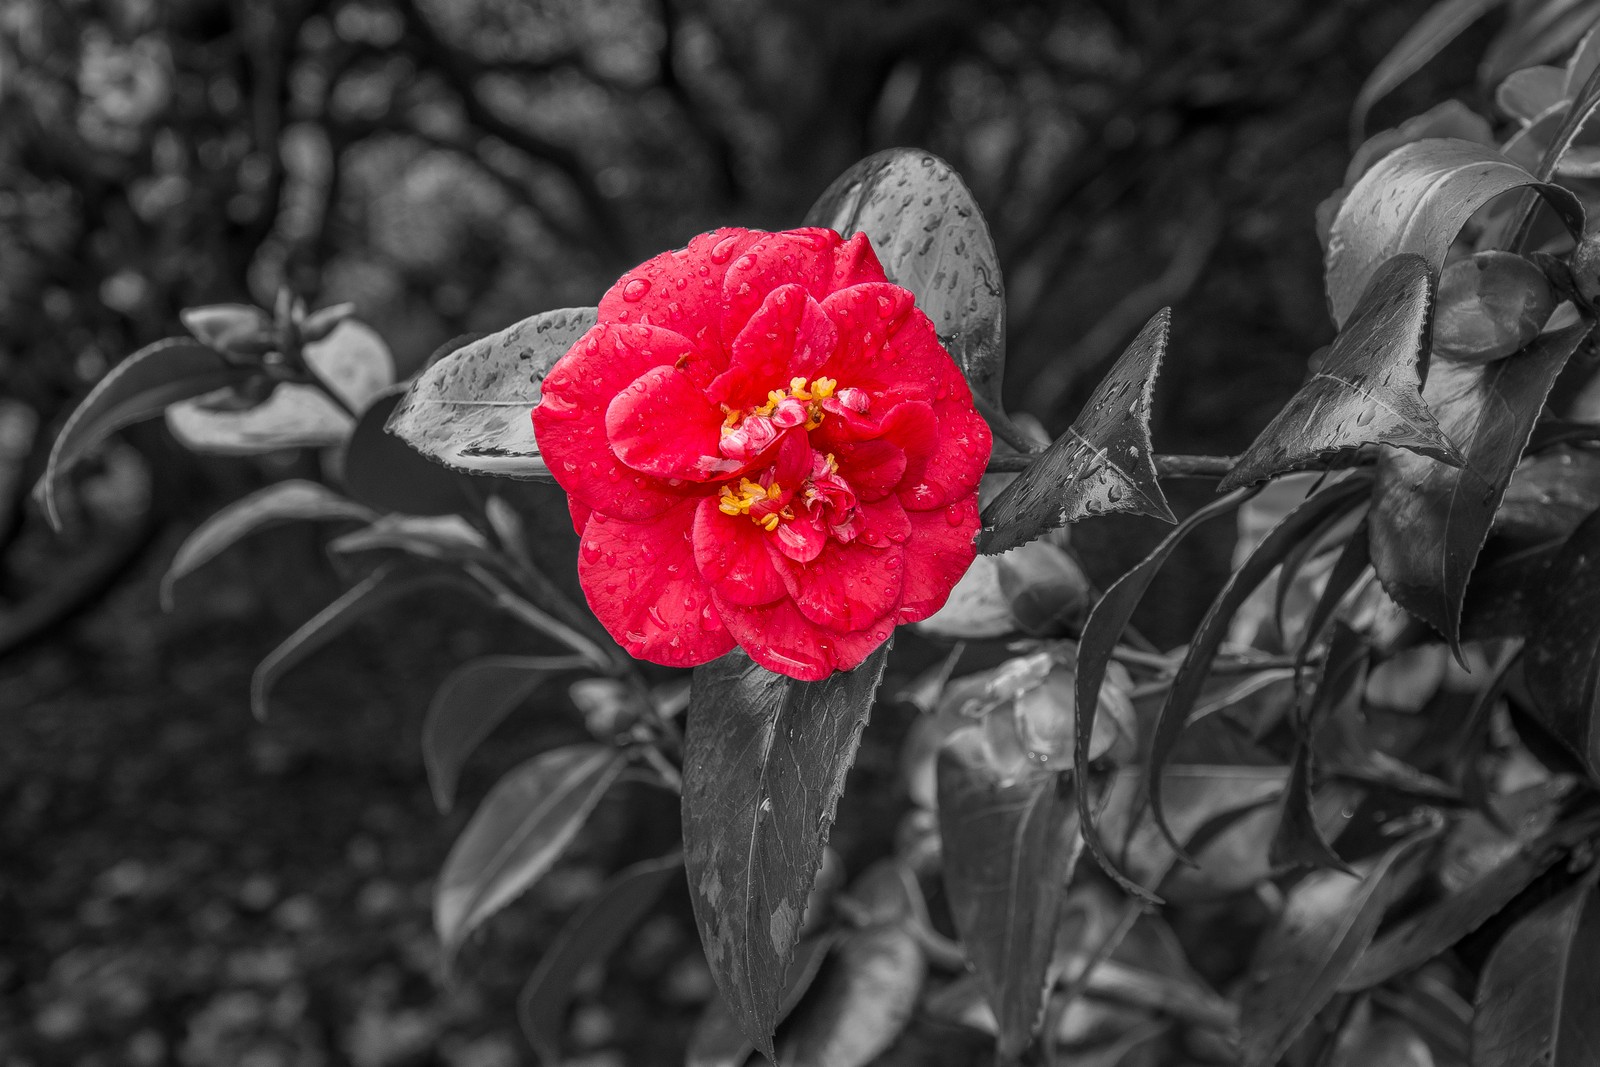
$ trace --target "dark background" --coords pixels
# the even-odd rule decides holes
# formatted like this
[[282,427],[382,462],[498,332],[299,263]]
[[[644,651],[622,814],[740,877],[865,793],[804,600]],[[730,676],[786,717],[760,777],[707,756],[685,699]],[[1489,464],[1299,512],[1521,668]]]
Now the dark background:
[[[433,874],[476,799],[500,771],[573,726],[557,693],[494,739],[463,785],[464,808],[441,818],[430,803],[415,739],[426,696],[454,663],[479,652],[523,649],[517,633],[460,605],[417,605],[357,630],[284,684],[275,721],[257,726],[246,710],[252,664],[339,589],[311,531],[283,530],[252,540],[184,588],[175,614],[160,614],[154,583],[186,530],[227,500],[272,478],[315,472],[316,457],[200,460],[177,449],[157,423],[131,434],[149,462],[114,452],[93,483],[112,532],[55,541],[21,499],[69,407],[107,367],[140,345],[178,331],[178,309],[226,300],[268,304],[282,283],[319,305],[348,300],[391,344],[404,373],[446,340],[552,307],[590,303],[626,267],[718,224],[786,228],[844,167],[879,147],[923,145],[953,162],[986,211],[1006,272],[1010,320],[1007,402],[1060,432],[1124,344],[1159,306],[1174,305],[1173,341],[1156,394],[1159,451],[1238,452],[1295,388],[1309,353],[1330,339],[1312,211],[1342,180],[1349,106],[1361,81],[1426,2],[1293,0],[1131,2],[658,0],[6,0],[0,16],[0,1064],[498,1066],[529,1062],[510,1004],[540,945],[646,831],[609,805],[566,865],[494,924],[453,987],[440,984],[428,913]],[[710,987],[679,904],[631,940],[604,992],[582,998],[572,1034],[578,1064],[669,1063]],[[1229,530],[1195,541],[1140,626],[1163,642],[1178,642],[1226,565]],[[1375,129],[1471,85],[1472,64],[1492,21],[1377,109]],[[1150,522],[1103,520],[1073,532],[1089,571],[1105,582],[1159,535]],[[869,743],[852,791],[892,791],[893,750]],[[1181,486],[1174,502],[1191,507],[1210,487]]]

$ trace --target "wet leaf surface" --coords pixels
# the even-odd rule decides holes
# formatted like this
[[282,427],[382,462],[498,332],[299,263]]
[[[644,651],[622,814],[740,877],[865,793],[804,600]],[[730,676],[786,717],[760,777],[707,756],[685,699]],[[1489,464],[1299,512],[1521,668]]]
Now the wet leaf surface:
[[417,377],[385,427],[427,458],[467,473],[527,480],[549,480],[548,469],[539,455],[530,412],[540,401],[542,381],[552,366],[596,321],[595,308],[570,308],[542,312],[474,342],[434,362]]
[[892,1045],[910,1021],[927,972],[927,961],[914,936],[900,925],[888,922],[841,934],[817,984],[787,1024],[780,1060],[786,1067],[864,1067]]
[[1078,812],[1066,773],[1026,759],[1015,769],[994,757],[980,728],[970,726],[951,735],[940,754],[938,765],[938,807],[945,884],[955,927],[998,1021],[998,1056],[1009,1063],[1024,1051],[1041,1022],[1061,903],[1079,853]]
[[1335,323],[1344,324],[1380,266],[1397,254],[1409,252],[1422,255],[1434,275],[1442,268],[1447,251],[1469,216],[1500,194],[1530,186],[1544,196],[1574,234],[1582,233],[1583,208],[1568,190],[1538,180],[1494,149],[1468,141],[1442,138],[1419,141],[1402,147],[1376,163],[1349,192],[1332,226],[1326,265],[1326,288]]
[[998,409],[1005,356],[1005,301],[998,258],[986,223],[970,191],[950,164],[926,151],[898,148],[875,153],[848,169],[821,195],[805,217],[805,225],[828,227],[846,236],[860,231],[868,235],[890,281],[910,290],[977,395]]
[[869,715],[890,647],[886,643],[859,667],[815,683],[800,682],[763,670],[737,651],[694,670],[684,754],[683,833],[689,882],[696,920],[714,978],[745,1037],[770,1058],[788,970],[844,782]]
[[1036,459],[984,509],[980,551],[995,554],[1033,540],[1049,530],[1088,516],[1125,512],[1176,521],[1161,490],[1153,462],[1149,426],[1153,390],[1168,337],[1170,310],[1163,309],[1146,324],[1093,394],[1069,430]]
[[1374,444],[1386,444],[1452,463],[1460,459],[1422,399],[1419,373],[1430,317],[1433,279],[1423,258],[1409,253],[1390,259],[1377,270],[1319,368],[1263,431],[1218,486],[1220,492],[1255,483],[1274,475],[1302,469],[1331,454]]
[[1519,355],[1480,366],[1442,362],[1433,368],[1423,394],[1444,430],[1465,456],[1465,466],[1457,468],[1408,452],[1387,449],[1380,456],[1369,524],[1369,543],[1374,564],[1385,589],[1399,604],[1437,629],[1455,647],[1459,641],[1459,623],[1468,579],[1515,466],[1556,375],[1590,328],[1582,324],[1543,336]]

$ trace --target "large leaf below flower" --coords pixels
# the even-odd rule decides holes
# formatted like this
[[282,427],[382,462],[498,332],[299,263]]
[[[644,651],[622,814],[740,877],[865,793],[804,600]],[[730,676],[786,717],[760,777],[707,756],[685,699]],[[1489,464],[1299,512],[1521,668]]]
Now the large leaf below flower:
[[877,153],[852,166],[824,192],[805,217],[805,224],[828,227],[846,236],[861,231],[869,237],[890,281],[911,291],[978,396],[998,409],[1004,362],[1005,304],[998,258],[985,221],[970,191],[950,164],[925,151],[900,148]]
[[1528,629],[1524,673],[1540,721],[1584,762],[1593,776],[1600,777],[1600,512],[1583,521],[1563,545],[1528,594]]
[[1170,522],[1176,521],[1158,484],[1152,456],[1149,423],[1154,384],[1168,339],[1170,309],[1162,309],[1146,324],[1094,393],[1070,429],[1003,490],[984,510],[980,549],[987,554],[1001,552],[1037,538],[1049,530],[1085,517],[1120,512],[1149,515]]
[[982,727],[972,726],[953,733],[941,752],[938,765],[938,810],[945,882],[952,918],[998,1022],[998,1055],[1001,1062],[1012,1062],[1024,1051],[1042,1020],[1048,975],[1063,896],[1079,854],[1078,810],[1071,792],[1070,774],[1024,759],[1016,768],[1004,767],[989,750]]
[[595,308],[567,308],[540,313],[472,343],[438,360],[419,375],[388,421],[387,428],[425,456],[449,467],[469,473],[525,480],[549,480],[548,469],[540,457],[531,422],[531,411],[540,401],[542,381],[553,365],[597,321]]
[[1441,362],[1433,367],[1423,395],[1446,433],[1467,461],[1459,468],[1410,452],[1386,449],[1380,457],[1369,526],[1371,557],[1384,587],[1399,604],[1434,627],[1456,646],[1466,584],[1505,489],[1554,379],[1590,328],[1584,323],[1544,335],[1519,354],[1484,365]]
[[441,871],[435,895],[434,917],[447,965],[470,932],[541,878],[561,855],[626,764],[622,751],[606,745],[588,744],[555,749],[532,758],[511,771],[498,782],[455,843]]
[[1335,322],[1344,325],[1379,267],[1399,253],[1411,252],[1423,256],[1433,274],[1440,270],[1450,246],[1468,218],[1495,197],[1511,190],[1531,187],[1543,195],[1574,234],[1582,233],[1583,209],[1574,194],[1558,185],[1543,183],[1492,148],[1469,141],[1441,138],[1423,140],[1401,147],[1374,165],[1349,192],[1332,226],[1326,264],[1327,293]]
[[1593,964],[1600,951],[1600,902],[1596,898],[1594,868],[1578,885],[1533,911],[1509,930],[1489,958],[1480,977],[1472,1026],[1472,1064],[1476,1067],[1535,1064],[1551,1067],[1590,1067],[1600,1049],[1600,973]]
[[242,385],[253,375],[251,369],[230,364],[210,348],[186,338],[173,338],[153,343],[130,356],[107,373],[72,413],[52,447],[45,472],[33,490],[52,525],[60,527],[55,495],[71,466],[118,430],[161,413],[171,404],[223,388]]
[[1420,372],[1433,298],[1433,279],[1426,262],[1416,254],[1403,254],[1388,261],[1376,272],[1318,370],[1289,401],[1220,483],[1219,492],[1251,484],[1279,474],[1308,467],[1323,456],[1372,444],[1388,444],[1459,466],[1460,459],[1422,399]]
[[765,671],[737,650],[694,670],[684,751],[683,834],[691,897],[706,956],[719,989],[746,1037],[771,1059],[773,1053],[772,1033],[782,1005],[785,979],[840,796],[887,660],[887,643],[854,670],[808,684]]

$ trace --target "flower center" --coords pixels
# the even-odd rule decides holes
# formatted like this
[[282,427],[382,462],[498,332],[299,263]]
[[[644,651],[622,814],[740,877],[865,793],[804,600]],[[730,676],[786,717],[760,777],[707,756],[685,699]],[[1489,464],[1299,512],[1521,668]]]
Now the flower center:
[[736,491],[731,485],[723,485],[719,492],[719,511],[730,516],[746,515],[769,532],[775,530],[781,522],[794,519],[794,513],[786,504],[786,494],[769,471],[766,477],[772,479],[765,484],[742,477]]
[[[737,487],[725,485],[719,489],[718,510],[729,516],[745,515],[769,533],[799,517],[805,517],[816,530],[829,532],[838,540],[846,542],[854,539],[857,531],[856,514],[857,496],[841,475],[834,454],[813,454],[812,469],[796,491],[789,491],[776,481],[776,469],[769,470],[759,481],[742,476]],[[794,507],[797,498],[804,511]]]

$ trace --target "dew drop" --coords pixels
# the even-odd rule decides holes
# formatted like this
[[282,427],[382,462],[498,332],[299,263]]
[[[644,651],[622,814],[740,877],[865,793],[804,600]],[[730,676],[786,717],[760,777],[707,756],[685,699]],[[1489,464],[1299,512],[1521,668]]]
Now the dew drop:
[[624,300],[630,302],[638,302],[648,294],[651,288],[651,283],[647,280],[640,278],[635,278],[625,284],[622,294]]
[[739,241],[738,236],[729,236],[718,242],[711,250],[710,257],[714,263],[723,264],[729,260]]

